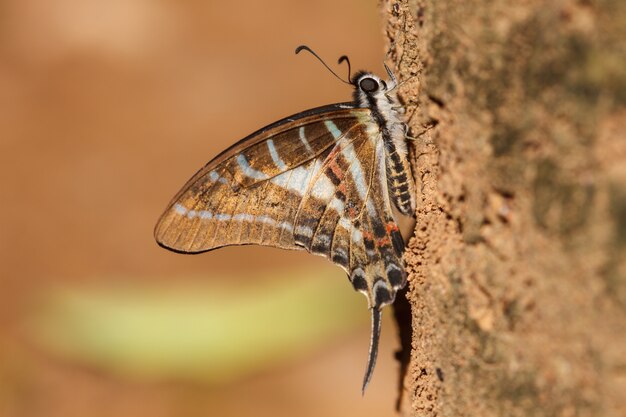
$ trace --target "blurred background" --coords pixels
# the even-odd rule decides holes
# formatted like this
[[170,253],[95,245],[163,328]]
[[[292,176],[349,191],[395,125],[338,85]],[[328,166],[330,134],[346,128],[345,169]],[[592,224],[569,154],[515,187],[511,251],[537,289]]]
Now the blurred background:
[[354,66],[382,73],[383,47],[379,6],[375,0],[296,2],[284,0],[221,2],[215,1],[117,0],[0,1],[0,416],[279,416],[375,416],[393,414],[399,368],[392,355],[398,346],[389,308],[386,312],[378,366],[365,398],[360,393],[369,340],[369,315],[364,298],[352,289],[344,273],[323,259],[306,254],[256,247],[232,247],[197,256],[178,255],[157,247],[151,231],[168,201],[196,170],[227,146],[264,125],[307,108],[351,99],[351,92],[308,54],[294,55],[295,46],[305,43],[313,48],[333,66],[339,56],[348,53]]

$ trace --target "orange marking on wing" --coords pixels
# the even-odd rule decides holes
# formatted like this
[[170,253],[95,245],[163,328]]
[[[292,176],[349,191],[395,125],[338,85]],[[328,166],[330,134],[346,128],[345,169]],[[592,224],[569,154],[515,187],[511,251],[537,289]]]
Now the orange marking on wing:
[[391,244],[390,238],[388,237],[383,237],[385,238],[377,239],[376,241],[376,245],[379,247],[386,246]]
[[329,165],[329,167],[337,178],[341,181],[343,179],[344,175],[343,171],[342,170],[338,165],[336,162],[336,160],[333,160]]
[[391,232],[399,230],[397,225],[395,223],[391,222],[386,224],[386,228],[387,234],[391,234]]
[[328,155],[327,160],[334,160],[336,155],[340,154],[341,148],[340,146],[335,146]]

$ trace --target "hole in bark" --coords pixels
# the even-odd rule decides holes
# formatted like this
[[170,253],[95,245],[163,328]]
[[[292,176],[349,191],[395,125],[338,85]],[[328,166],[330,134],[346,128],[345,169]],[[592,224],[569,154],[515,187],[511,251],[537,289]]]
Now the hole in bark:
[[431,94],[428,94],[427,97],[438,106],[442,108],[445,108],[445,104],[443,100]]
[[418,25],[423,28],[424,20],[425,7],[421,5],[420,5],[417,10],[416,17],[417,17]]

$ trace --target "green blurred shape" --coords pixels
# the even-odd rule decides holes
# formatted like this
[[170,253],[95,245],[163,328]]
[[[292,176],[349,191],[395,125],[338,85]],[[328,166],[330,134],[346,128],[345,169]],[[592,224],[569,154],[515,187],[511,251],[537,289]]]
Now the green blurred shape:
[[[107,287],[57,290],[48,295],[31,323],[32,336],[48,349],[67,358],[84,362],[127,377],[152,378],[189,378],[218,383],[229,381],[299,356],[342,334],[362,325],[369,317],[366,304],[352,289],[344,275],[323,270],[319,273],[296,271],[251,287],[193,286],[149,288]],[[237,282],[236,278],[230,277],[227,282]]]

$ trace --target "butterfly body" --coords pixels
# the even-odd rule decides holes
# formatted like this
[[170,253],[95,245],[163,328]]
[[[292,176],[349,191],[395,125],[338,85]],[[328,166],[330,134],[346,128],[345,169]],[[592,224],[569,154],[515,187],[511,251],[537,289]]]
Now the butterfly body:
[[328,258],[346,271],[354,288],[366,295],[373,320],[372,340],[363,390],[369,381],[375,363],[380,326],[380,309],[394,300],[396,292],[407,283],[402,257],[404,244],[393,216],[391,203],[404,215],[413,215],[415,190],[408,160],[402,111],[395,94],[396,80],[388,69],[391,79],[388,84],[373,74],[361,72],[353,76],[355,102],[330,105],[306,111],[276,122],[250,135],[221,153],[191,178],[171,202],[155,228],[155,238],[161,246],[178,252],[198,253],[229,245],[257,244],[288,249],[302,249]]

